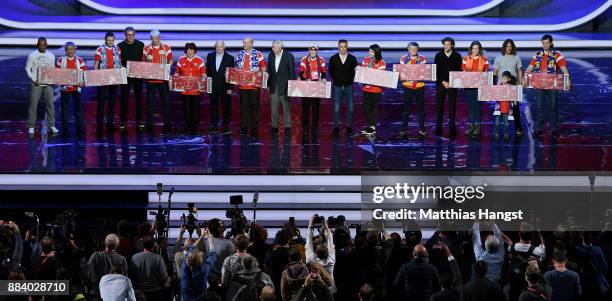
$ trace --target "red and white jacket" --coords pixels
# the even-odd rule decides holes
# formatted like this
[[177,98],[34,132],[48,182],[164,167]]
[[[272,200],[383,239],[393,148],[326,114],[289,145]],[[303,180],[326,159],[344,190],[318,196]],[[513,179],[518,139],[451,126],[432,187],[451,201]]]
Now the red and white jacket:
[[[190,76],[203,77],[206,73],[205,64],[204,60],[200,57],[196,55],[191,60],[186,56],[181,56],[178,60],[175,74],[182,76]],[[183,95],[199,95],[200,93],[191,91],[193,92],[182,92]]]
[[[368,57],[364,58],[361,65],[365,67],[382,70],[386,70],[386,65],[384,61],[385,60],[381,60],[373,62],[371,57]],[[375,93],[381,93],[383,92],[383,88],[379,86],[369,85],[365,84],[362,89],[364,92]]]
[[[155,63],[162,64],[168,64],[172,65],[173,61],[173,56],[170,45],[162,44],[158,46],[153,46],[151,43],[143,48],[142,61]],[[147,82],[152,83],[162,83],[165,81],[157,80],[147,80]]]
[[[69,58],[66,56],[61,56],[56,61],[56,68],[69,69],[79,69],[83,71],[87,69],[85,62],[81,57],[76,56],[73,58]],[[78,86],[62,86],[61,89],[64,92],[71,92],[78,91]]]

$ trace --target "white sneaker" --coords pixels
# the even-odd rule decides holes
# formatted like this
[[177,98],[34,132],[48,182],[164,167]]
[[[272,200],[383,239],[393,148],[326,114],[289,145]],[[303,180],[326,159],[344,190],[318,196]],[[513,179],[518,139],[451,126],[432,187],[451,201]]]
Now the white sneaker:
[[29,135],[34,135],[35,133],[35,129],[34,127],[30,127],[29,129],[28,127],[28,131]]
[[52,134],[56,134],[60,132],[59,131],[56,127],[50,127],[50,129],[49,129]]

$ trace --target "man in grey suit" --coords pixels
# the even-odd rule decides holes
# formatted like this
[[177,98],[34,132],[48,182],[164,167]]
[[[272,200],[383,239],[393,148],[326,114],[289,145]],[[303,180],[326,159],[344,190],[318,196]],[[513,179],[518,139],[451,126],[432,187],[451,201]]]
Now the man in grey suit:
[[284,123],[286,133],[290,131],[290,100],[287,96],[288,84],[288,80],[296,80],[294,56],[287,51],[283,50],[283,42],[278,40],[273,42],[272,51],[269,55],[268,60],[269,71],[268,87],[271,98],[271,114],[272,130],[274,134],[278,132],[278,108],[280,103],[283,107]]

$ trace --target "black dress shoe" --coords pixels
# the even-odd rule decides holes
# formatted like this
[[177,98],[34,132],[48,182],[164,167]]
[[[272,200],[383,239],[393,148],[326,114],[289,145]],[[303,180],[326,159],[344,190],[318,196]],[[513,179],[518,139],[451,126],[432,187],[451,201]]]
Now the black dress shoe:
[[276,127],[272,127],[271,132],[275,134],[279,133],[278,132],[278,128]]
[[289,127],[285,127],[285,131],[284,129],[285,134],[289,134],[291,132],[291,128]]

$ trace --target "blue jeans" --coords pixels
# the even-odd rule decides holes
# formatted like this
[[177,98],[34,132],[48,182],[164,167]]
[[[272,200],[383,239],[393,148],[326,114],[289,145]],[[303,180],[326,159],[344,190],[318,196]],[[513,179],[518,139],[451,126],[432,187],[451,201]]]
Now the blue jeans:
[[482,119],[482,110],[481,105],[478,100],[478,89],[474,89],[470,88],[471,89],[465,89],[465,93],[467,101],[468,107],[468,121],[471,123],[480,123]]
[[558,131],[558,121],[557,98],[557,90],[542,90],[538,89],[536,92],[536,108],[537,112],[535,126],[534,131],[542,131],[544,123],[545,107],[546,98],[549,98],[548,103],[550,114],[550,125],[551,131]]
[[354,90],[352,85],[350,86],[341,87],[339,86],[333,86],[334,110],[334,128],[339,127],[340,119],[340,105],[343,99],[347,107],[346,116],[346,127],[352,127],[352,119],[354,107]]

